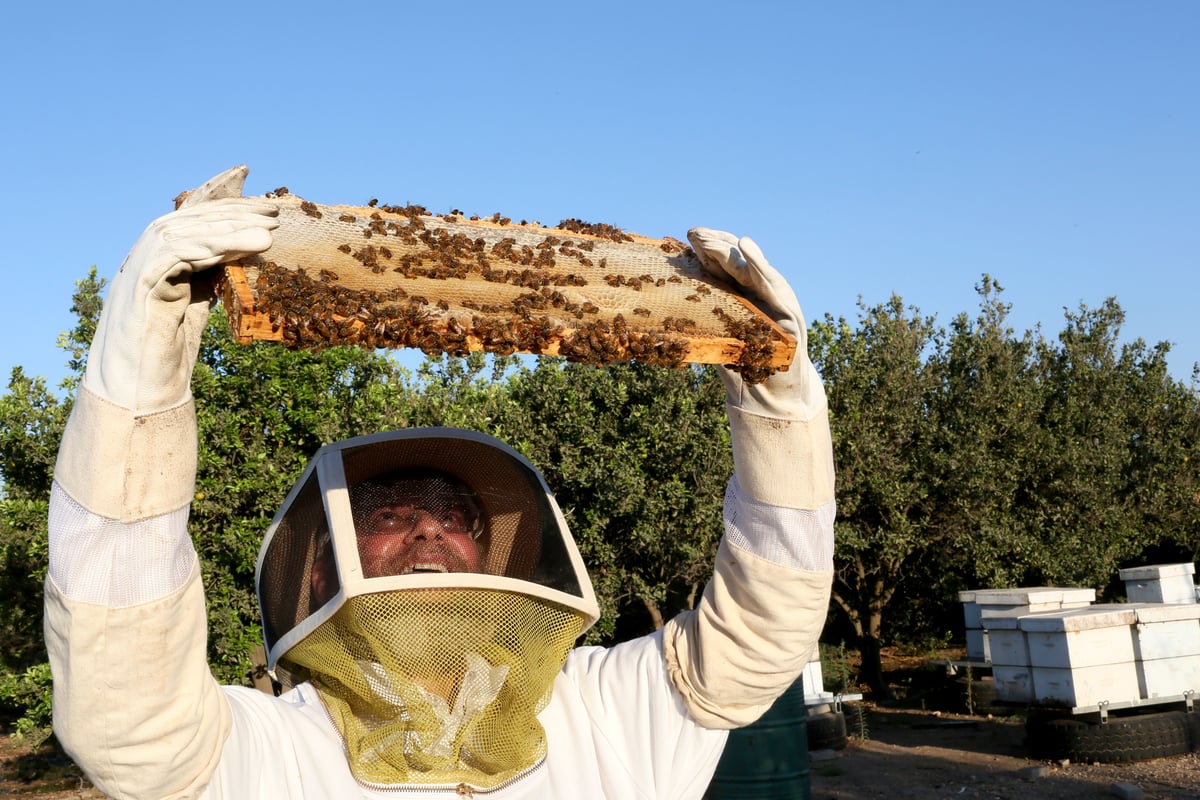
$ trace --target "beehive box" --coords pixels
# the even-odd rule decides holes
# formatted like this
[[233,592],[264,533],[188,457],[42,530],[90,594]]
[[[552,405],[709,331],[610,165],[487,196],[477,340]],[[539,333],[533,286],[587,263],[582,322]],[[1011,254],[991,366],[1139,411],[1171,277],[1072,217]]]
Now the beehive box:
[[1147,699],[1160,697],[1181,696],[1188,691],[1200,692],[1200,605],[1193,604],[1134,604],[1137,623],[1134,629],[1134,647],[1141,697]]
[[1031,666],[1035,702],[1049,705],[1090,706],[1105,702],[1125,702],[1140,698],[1137,673],[1134,661],[1134,640],[1133,629],[1136,618],[1133,609],[1122,605],[1100,605],[1020,617],[1018,625],[1025,632]]
[[963,603],[967,642],[968,658],[975,660],[993,661],[989,628],[986,619],[994,617],[1000,617],[1088,606],[1095,598],[1095,590],[1070,587],[1019,587],[1021,588],[972,590],[960,592],[959,599]]
[[989,632],[981,628],[967,628],[966,632],[967,658],[972,661],[991,661]]
[[1103,703],[1125,703],[1140,698],[1136,668],[1132,661],[1120,663],[1066,669],[1039,667],[1031,668],[1033,678],[1034,702],[1043,705],[1073,708],[1097,706]]
[[298,348],[348,344],[372,348],[411,348],[462,355],[470,351],[548,354],[597,366],[630,359],[672,367],[687,363],[730,364],[754,383],[791,364],[797,342],[735,289],[705,273],[689,244],[671,238],[649,239],[612,228],[568,219],[553,228],[501,218],[466,218],[459,212],[435,215],[418,206],[321,206],[280,190],[270,196],[281,208],[271,249],[225,269],[218,289],[237,341],[270,340]]
[[986,621],[989,646],[990,660],[993,666],[1018,666],[1028,668],[1030,664],[1028,648],[1025,632],[1019,628],[1019,621],[1024,612],[1011,612],[1007,614],[989,616]]
[[1014,703],[1033,703],[1035,699],[1032,668],[1028,666],[995,665],[992,670],[993,683],[996,697],[999,702]]
[[992,675],[997,699],[1002,702],[1028,703],[1033,701],[1033,684],[1024,632],[1019,629],[1018,623],[1021,613],[1013,612],[1006,615],[996,615],[988,618],[986,631],[989,659],[992,665]]
[[958,592],[958,599],[963,605],[968,660],[979,661],[985,661],[989,660],[988,644],[986,634],[981,627],[979,606],[975,602],[976,590],[967,590]]
[[1153,565],[1129,568],[1119,570],[1119,576],[1124,582],[1129,603],[1152,603],[1193,604],[1197,602],[1197,593],[1193,577],[1195,569],[1193,563]]
[[825,694],[823,683],[823,676],[822,665],[818,658],[807,663],[802,673],[803,679],[803,691],[806,697],[811,697]]

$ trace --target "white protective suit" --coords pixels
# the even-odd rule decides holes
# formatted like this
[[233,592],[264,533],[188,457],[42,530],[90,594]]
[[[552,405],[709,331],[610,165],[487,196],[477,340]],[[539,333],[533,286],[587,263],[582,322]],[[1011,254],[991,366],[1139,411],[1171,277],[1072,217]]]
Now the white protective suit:
[[[373,791],[354,781],[338,735],[315,688],[304,683],[277,698],[243,687],[219,687],[205,660],[206,618],[198,561],[185,527],[195,479],[196,423],[189,382],[209,301],[191,296],[191,272],[269,248],[275,210],[266,200],[239,197],[246,172],[242,166],[221,175],[190,194],[180,209],[159,219],[138,240],[112,285],[58,459],[50,513],[50,564],[46,587],[46,639],[54,676],[54,725],[60,740],[100,790],[115,798],[333,798],[403,796],[418,786]],[[753,386],[724,370],[736,470],[726,495],[726,529],[711,581],[696,609],[671,620],[662,631],[609,648],[579,648],[570,653],[539,720],[547,733],[548,757],[516,780],[487,793],[488,798],[698,798],[708,785],[729,729],[755,721],[798,676],[815,645],[826,613],[832,572],[833,464],[823,387],[805,353],[805,331],[796,296],[750,240],[697,228],[688,234],[705,267],[738,282],[800,342],[792,369]],[[442,786],[418,794],[432,798],[471,795],[470,787]]]

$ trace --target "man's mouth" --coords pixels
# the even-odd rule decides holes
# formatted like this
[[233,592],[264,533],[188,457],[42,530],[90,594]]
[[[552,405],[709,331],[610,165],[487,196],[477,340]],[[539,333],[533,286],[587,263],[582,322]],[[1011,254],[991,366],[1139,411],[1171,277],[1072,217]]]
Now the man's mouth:
[[445,573],[449,571],[445,565],[437,563],[415,563],[405,567],[399,574],[404,575],[410,574],[433,573]]

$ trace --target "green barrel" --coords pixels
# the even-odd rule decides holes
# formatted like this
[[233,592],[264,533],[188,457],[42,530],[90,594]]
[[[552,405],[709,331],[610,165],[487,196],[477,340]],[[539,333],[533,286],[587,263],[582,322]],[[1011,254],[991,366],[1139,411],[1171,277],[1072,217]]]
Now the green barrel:
[[807,715],[801,678],[794,683],[759,720],[746,727],[732,731],[706,795],[705,800],[809,800],[811,793],[807,739]]

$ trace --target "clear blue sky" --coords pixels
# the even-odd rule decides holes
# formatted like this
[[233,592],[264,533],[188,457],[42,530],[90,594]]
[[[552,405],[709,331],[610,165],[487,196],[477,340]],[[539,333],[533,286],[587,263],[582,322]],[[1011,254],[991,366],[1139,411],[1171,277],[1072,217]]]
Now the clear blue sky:
[[2,105],[0,211],[4,290],[0,298],[0,386],[15,364],[56,384],[67,372],[55,337],[74,323],[68,309],[74,282],[93,265],[110,277],[146,223],[169,210],[173,196],[231,165],[248,163],[250,195],[283,186],[320,203],[362,203],[369,199],[553,222],[572,216],[654,236],[679,236],[702,224],[752,236],[795,286],[809,321],[829,314],[855,319],[858,297],[873,305],[896,293],[943,323],[978,306],[974,285],[988,272],[1004,286],[1018,332],[1039,325],[1049,337],[1062,329],[1064,307],[1097,306],[1114,295],[1127,313],[1124,337],[1172,342],[1171,371],[1185,381],[1200,356],[1196,311],[1200,283],[1200,2],[1046,0],[807,3],[710,2],[496,3],[256,3],[18,3],[7,9],[0,27]]

